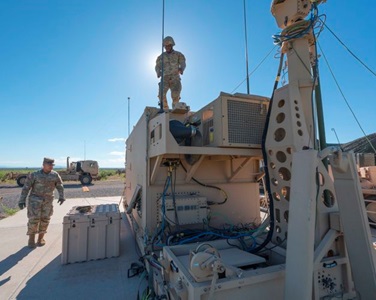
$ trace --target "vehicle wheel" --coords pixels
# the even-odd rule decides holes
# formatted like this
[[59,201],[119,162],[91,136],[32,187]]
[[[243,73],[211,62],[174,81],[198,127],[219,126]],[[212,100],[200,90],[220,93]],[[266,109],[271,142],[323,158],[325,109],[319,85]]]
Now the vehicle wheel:
[[92,181],[92,177],[89,175],[83,175],[80,177],[80,181],[82,185],[89,185]]
[[16,181],[17,181],[18,186],[23,187],[25,183],[27,176],[25,175],[26,176],[22,176],[18,177]]
[[366,205],[367,214],[368,218],[371,223],[370,225],[373,227],[376,227],[376,202],[371,202]]

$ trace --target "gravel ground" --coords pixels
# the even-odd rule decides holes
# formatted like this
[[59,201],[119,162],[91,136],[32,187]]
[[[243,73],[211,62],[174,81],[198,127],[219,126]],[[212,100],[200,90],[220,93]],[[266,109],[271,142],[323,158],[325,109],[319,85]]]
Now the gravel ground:
[[[125,184],[124,181],[113,181],[110,180],[106,181],[94,181],[93,184],[88,186],[89,190],[88,192],[83,192],[82,185],[78,182],[68,182],[64,183],[65,195],[66,198],[83,198],[100,197],[104,197],[119,196],[119,201],[123,192]],[[6,217],[6,215],[4,212],[4,207],[11,209],[18,209],[18,202],[22,188],[16,185],[0,183],[0,219]],[[58,194],[55,189],[55,198],[58,198]]]

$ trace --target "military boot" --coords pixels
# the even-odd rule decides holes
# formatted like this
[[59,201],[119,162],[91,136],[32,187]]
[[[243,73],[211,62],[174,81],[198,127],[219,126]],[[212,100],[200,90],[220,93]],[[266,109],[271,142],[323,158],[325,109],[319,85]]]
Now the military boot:
[[46,243],[44,239],[43,240],[44,234],[45,233],[40,233],[38,237],[37,246],[38,246],[40,247],[45,245]]
[[29,235],[28,246],[30,248],[36,248],[35,239],[35,234],[31,234]]

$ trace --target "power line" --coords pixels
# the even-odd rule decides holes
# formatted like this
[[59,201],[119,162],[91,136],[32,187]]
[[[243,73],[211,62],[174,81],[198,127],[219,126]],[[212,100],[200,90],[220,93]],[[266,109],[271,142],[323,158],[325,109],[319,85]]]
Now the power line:
[[376,150],[371,142],[368,137],[361,125],[353,110],[350,105],[343,92],[333,72],[325,55],[325,54],[322,49],[319,42],[317,42],[317,43],[325,61],[334,80],[336,85],[340,92],[346,104],[353,116],[359,127],[363,133],[366,139],[375,153],[376,153]]
[[347,51],[360,63],[371,73],[375,76],[376,76],[376,72],[374,71],[370,68],[348,48],[331,29],[324,23],[324,25],[332,34]]
[[248,75],[244,80],[237,85],[231,93],[231,94],[235,92],[247,79],[248,77],[252,76],[252,75],[262,64],[269,56],[274,50],[278,45],[275,45],[267,54],[261,61]]

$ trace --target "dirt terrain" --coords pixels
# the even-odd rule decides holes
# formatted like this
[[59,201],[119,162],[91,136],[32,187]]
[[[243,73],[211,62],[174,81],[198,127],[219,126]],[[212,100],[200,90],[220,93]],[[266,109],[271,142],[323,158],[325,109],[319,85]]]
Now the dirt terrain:
[[[124,181],[116,180],[107,180],[105,181],[92,181],[94,183],[88,186],[89,191],[84,192],[80,183],[75,181],[69,182],[64,182],[65,194],[65,198],[83,198],[98,197],[119,196],[119,201],[125,187]],[[18,208],[18,202],[22,188],[14,184],[4,183],[0,183],[0,219],[7,216],[7,211],[11,211]],[[55,189],[55,198],[58,198],[58,194]]]

